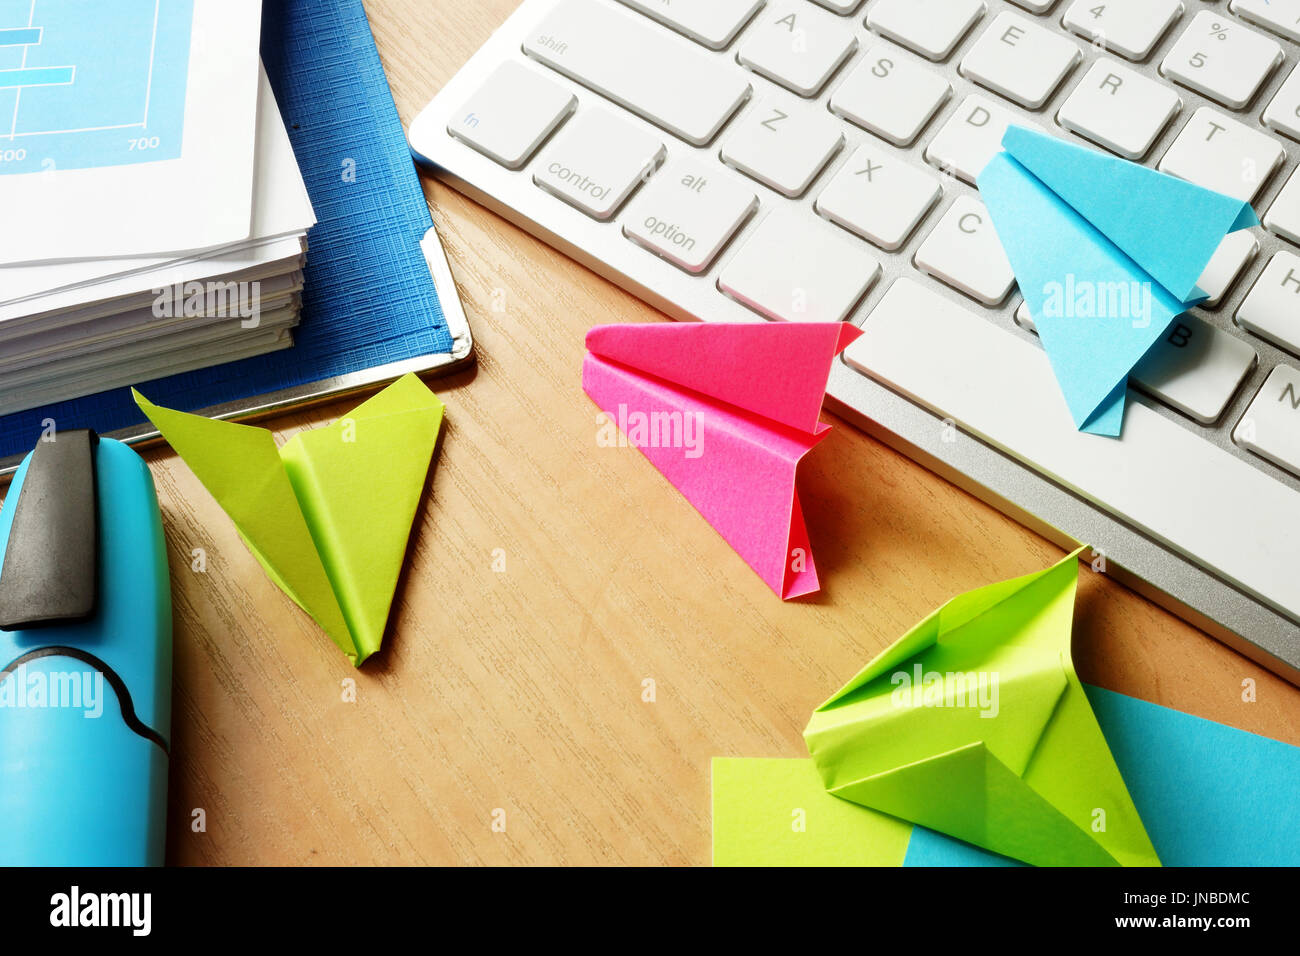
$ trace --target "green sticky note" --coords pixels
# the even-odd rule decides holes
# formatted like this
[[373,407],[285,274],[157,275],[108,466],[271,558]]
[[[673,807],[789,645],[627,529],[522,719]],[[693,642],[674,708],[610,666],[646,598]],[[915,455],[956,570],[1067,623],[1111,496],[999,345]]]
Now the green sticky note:
[[827,794],[813,761],[807,759],[713,758],[712,767],[713,863],[717,866],[902,866],[913,826],[905,822]]
[[825,789],[836,797],[915,823],[992,851],[1036,865],[1160,865],[1072,664],[1070,645],[1077,576],[1077,552],[1047,570],[966,593],[942,606],[882,653],[814,713],[804,735]]
[[313,618],[357,666],[380,647],[412,526],[440,430],[444,405],[414,374],[403,377],[328,427],[298,433],[279,449],[268,430],[158,407],[135,391],[135,401],[226,512],[255,557],[276,584]]

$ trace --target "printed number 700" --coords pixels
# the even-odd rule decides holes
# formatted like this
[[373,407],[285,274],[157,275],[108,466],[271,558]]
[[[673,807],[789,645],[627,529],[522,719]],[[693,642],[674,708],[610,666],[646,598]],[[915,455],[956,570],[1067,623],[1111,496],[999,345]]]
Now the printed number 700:
[[157,136],[134,138],[129,140],[130,146],[130,151],[143,151],[157,149],[160,145],[160,138]]

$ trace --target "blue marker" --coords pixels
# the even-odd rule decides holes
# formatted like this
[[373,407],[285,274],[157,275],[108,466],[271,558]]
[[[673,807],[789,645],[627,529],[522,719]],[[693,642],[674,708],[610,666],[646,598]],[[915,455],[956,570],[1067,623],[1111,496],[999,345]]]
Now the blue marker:
[[83,430],[60,432],[39,444],[19,468],[0,514],[0,865],[133,866],[163,863],[171,693],[172,620],[165,543],[153,480],[143,459],[124,445]]

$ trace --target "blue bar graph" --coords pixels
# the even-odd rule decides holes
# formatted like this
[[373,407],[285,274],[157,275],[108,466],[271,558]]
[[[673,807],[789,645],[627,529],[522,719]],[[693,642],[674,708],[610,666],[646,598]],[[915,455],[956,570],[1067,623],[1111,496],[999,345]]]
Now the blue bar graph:
[[0,89],[64,85],[71,84],[74,80],[75,68],[71,66],[0,70]]
[[195,0],[0,0],[0,167],[0,176],[169,161],[183,155],[190,46]]
[[42,28],[16,28],[14,29],[0,29],[0,47],[11,46],[26,46],[39,44],[41,40]]

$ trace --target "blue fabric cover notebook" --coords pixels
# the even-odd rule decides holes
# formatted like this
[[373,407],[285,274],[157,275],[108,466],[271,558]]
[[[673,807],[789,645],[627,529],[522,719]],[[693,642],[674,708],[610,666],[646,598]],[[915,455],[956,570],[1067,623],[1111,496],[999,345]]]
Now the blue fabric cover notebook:
[[[420,244],[433,223],[361,0],[265,0],[261,44],[263,57],[319,222],[309,235],[302,318],[292,349],[138,384],[156,403],[191,411],[258,396],[397,361],[451,351],[453,339]],[[0,417],[0,459],[28,451],[40,437],[42,419],[53,418],[60,429],[88,427],[104,433],[145,422],[126,387],[91,396]],[[355,161],[354,182],[342,178],[344,160]]]

